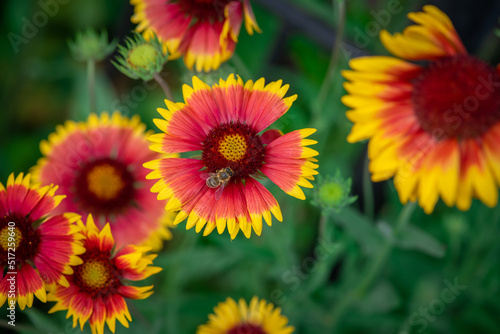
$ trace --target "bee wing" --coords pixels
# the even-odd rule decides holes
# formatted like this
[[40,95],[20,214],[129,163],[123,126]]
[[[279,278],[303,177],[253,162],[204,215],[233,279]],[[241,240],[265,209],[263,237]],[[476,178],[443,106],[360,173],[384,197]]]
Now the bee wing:
[[220,186],[219,186],[215,192],[215,197],[217,201],[221,198],[222,193],[225,187],[228,182],[226,181],[224,182],[222,182]]
[[204,172],[200,174],[200,177],[205,180],[206,180],[211,177],[213,173],[210,173]]

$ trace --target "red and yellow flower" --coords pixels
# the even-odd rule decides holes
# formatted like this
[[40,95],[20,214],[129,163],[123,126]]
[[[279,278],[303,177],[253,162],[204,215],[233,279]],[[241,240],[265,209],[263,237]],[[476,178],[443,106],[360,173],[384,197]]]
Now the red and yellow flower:
[[[271,213],[281,222],[282,217],[278,202],[264,186],[255,179],[260,175],[265,175],[288,194],[300,199],[306,199],[301,187],[312,188],[311,181],[317,173],[314,156],[319,154],[307,146],[317,142],[306,138],[316,129],[302,129],[284,135],[277,130],[262,131],[287,112],[297,95],[283,98],[289,88],[280,81],[265,84],[263,77],[255,82],[248,81],[244,84],[241,78],[230,75],[228,79],[210,87],[194,76],[192,88],[184,84],[183,91],[185,103],[176,103],[166,100],[167,109],[157,109],[164,119],[154,119],[155,123],[163,133],[151,136],[152,150],[169,154],[194,151],[201,151],[201,158],[165,158],[153,160],[144,166],[154,170],[148,175],[148,179],[160,179],[150,190],[157,193],[159,200],[168,200],[165,210],[170,211],[179,211],[173,223],[177,224],[187,218],[187,229],[196,226],[197,233],[205,226],[204,235],[209,235],[216,227],[220,234],[227,228],[233,239],[241,229],[246,237],[250,237],[252,227],[259,236],[262,230],[262,217],[271,226]],[[228,182],[223,182],[217,187],[207,186],[207,175],[214,175],[229,167],[233,173]]]
[[84,252],[81,242],[80,228],[75,223],[81,217],[73,213],[54,214],[54,210],[65,196],[55,196],[56,186],[41,186],[31,183],[30,173],[25,176],[21,173],[15,178],[13,173],[9,176],[6,187],[0,182],[0,307],[9,299],[9,307],[17,302],[20,308],[31,307],[35,296],[42,302],[46,302],[46,290],[57,283],[63,286],[68,286],[68,281],[65,276],[73,273],[71,265],[81,264],[81,260],[77,255]]
[[143,33],[144,37],[148,39],[156,35],[164,44],[165,51],[168,49],[170,59],[176,59],[183,55],[186,66],[191,70],[194,66],[197,71],[208,71],[217,69],[221,63],[229,59],[233,54],[243,20],[248,33],[252,35],[254,30],[260,32],[253,13],[249,0],[130,0],[135,7],[135,13],[131,19],[133,23],[138,23],[136,30]]
[[219,303],[214,309],[214,314],[209,314],[209,321],[205,324],[198,327],[196,334],[241,334],[245,333],[252,334],[290,334],[294,332],[294,327],[287,326],[288,320],[285,316],[281,315],[281,308],[274,308],[274,305],[263,300],[259,300],[255,295],[248,305],[242,298],[237,302],[231,298],[227,298],[225,302]]
[[132,321],[125,299],[145,299],[153,293],[153,286],[136,287],[126,284],[126,282],[142,280],[160,271],[162,268],[150,266],[157,255],[151,254],[146,254],[151,248],[129,245],[114,253],[115,242],[108,223],[101,231],[97,228],[90,214],[85,224],[78,222],[84,236],[82,240],[86,252],[80,256],[83,263],[74,267],[74,274],[65,278],[70,284],[66,287],[59,285],[47,295],[47,300],[57,302],[48,313],[64,310],[68,310],[67,317],[73,316],[73,328],[79,322],[82,331],[87,320],[93,334],[97,333],[103,334],[105,322],[114,334],[117,319],[124,326],[128,328],[128,321]]
[[111,115],[103,112],[100,117],[92,113],[86,123],[67,121],[64,126],[58,126],[55,133],[49,135],[48,141],[42,141],[40,147],[44,156],[33,170],[34,178],[44,184],[54,183],[60,186],[58,192],[69,197],[58,208],[59,212],[72,211],[86,217],[90,212],[96,219],[100,228],[109,221],[118,248],[130,244],[151,246],[155,250],[161,248],[163,240],[172,238],[168,228],[174,217],[163,210],[164,203],[158,202],[149,190],[154,183],[145,178],[149,171],[141,165],[145,162],[162,156],[150,151],[144,124],[142,124],[137,116],[127,118],[116,112]]
[[[407,16],[417,23],[394,35],[382,30],[380,37],[383,44],[391,53],[399,58],[380,56],[364,57],[351,60],[350,65],[352,70],[343,72],[344,77],[350,81],[344,85],[349,94],[342,99],[344,104],[352,108],[346,116],[355,123],[347,139],[351,142],[369,139],[368,151],[373,181],[381,181],[393,177],[401,202],[418,200],[420,205],[427,213],[431,214],[440,196],[448,206],[456,206],[463,211],[469,209],[473,197],[478,198],[488,206],[493,207],[497,203],[500,180],[500,81],[499,68],[492,67],[483,61],[467,53],[449,18],[436,7],[427,5],[423,12],[411,13]],[[419,61],[419,64],[406,61]]]

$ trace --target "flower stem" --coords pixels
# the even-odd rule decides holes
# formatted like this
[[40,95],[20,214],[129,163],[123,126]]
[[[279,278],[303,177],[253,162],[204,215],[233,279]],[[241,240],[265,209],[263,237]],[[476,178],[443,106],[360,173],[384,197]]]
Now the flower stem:
[[369,166],[369,160],[368,155],[365,158],[363,167],[362,180],[363,202],[363,208],[364,214],[372,220],[373,220],[374,216],[374,200],[373,185],[370,177]]
[[155,81],[161,86],[168,100],[173,101],[173,96],[169,87],[166,81],[157,73],[155,73],[154,76]]
[[332,332],[337,325],[340,319],[349,307],[364,296],[379,274],[386,262],[387,258],[390,254],[394,245],[394,240],[397,239],[402,230],[406,227],[412,214],[416,207],[416,202],[412,202],[404,206],[397,219],[393,231],[394,239],[390,238],[385,239],[385,243],[382,245],[373,261],[370,262],[371,264],[362,275],[363,278],[354,289],[348,291],[344,297],[340,298],[338,303],[334,305],[333,310],[328,313],[332,315],[326,319],[327,324],[331,326]]
[[92,58],[87,61],[87,73],[88,87],[89,93],[90,109],[90,113],[96,113],[97,111],[96,97],[95,86],[95,77],[96,67],[95,62]]
[[[337,93],[335,87],[332,87],[335,79],[339,63],[340,52],[346,18],[345,17],[345,0],[332,0],[334,11],[333,14],[338,16],[338,22],[337,31],[334,43],[332,47],[331,55],[328,67],[324,78],[319,90],[318,94],[311,104],[311,127],[318,130],[316,137],[318,142],[316,150],[321,153],[326,147],[329,135],[331,135],[331,131],[326,130],[332,125],[334,113],[327,109],[325,105],[329,94],[333,95]],[[334,9],[338,7],[338,14]]]
[[333,3],[334,8],[336,2],[338,6],[338,22],[337,33],[334,46],[333,46],[330,60],[328,68],[324,79],[317,97],[317,104],[320,106],[325,102],[327,95],[330,90],[334,78],[338,63],[338,59],[340,54],[341,41],[343,37],[344,30],[346,17],[345,16],[345,0],[334,0]]
[[244,78],[242,79],[247,80],[252,79],[251,72],[243,61],[239,56],[237,53],[234,53],[231,59],[234,65],[237,69],[239,73],[241,73]]

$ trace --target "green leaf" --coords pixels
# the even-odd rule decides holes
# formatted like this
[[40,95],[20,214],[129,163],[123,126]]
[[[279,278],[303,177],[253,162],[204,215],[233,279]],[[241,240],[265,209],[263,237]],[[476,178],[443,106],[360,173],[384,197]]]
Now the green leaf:
[[438,258],[442,258],[445,254],[445,249],[443,245],[436,239],[432,236],[423,230],[413,225],[407,225],[400,233],[400,235],[395,241],[396,246],[402,249],[412,250],[416,250],[431,256]]
[[370,255],[377,251],[380,247],[382,245],[383,237],[380,230],[376,228],[372,222],[367,217],[360,213],[349,207],[346,207],[340,212],[334,215],[336,223],[344,229],[360,246],[366,255]]
[[35,333],[37,334],[42,332],[45,333],[61,333],[65,332],[61,325],[56,322],[55,317],[42,312],[34,308],[27,308],[23,311],[31,321],[34,327],[38,329],[44,329],[41,331],[28,331],[31,333]]
[[400,306],[401,300],[398,294],[391,283],[388,281],[382,281],[377,285],[375,286],[365,298],[358,303],[357,308],[362,312],[368,314],[384,314],[389,312]]

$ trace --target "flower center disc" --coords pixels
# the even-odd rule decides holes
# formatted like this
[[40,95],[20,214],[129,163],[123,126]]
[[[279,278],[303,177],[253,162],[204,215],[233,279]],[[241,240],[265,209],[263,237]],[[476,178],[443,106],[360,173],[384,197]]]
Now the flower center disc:
[[[10,248],[9,245],[13,241],[9,241],[9,238],[14,238],[14,245],[15,249],[19,248],[19,245],[22,239],[22,235],[19,229],[15,227],[10,228],[10,230],[8,226],[5,226],[0,232],[0,244],[2,248],[6,251]],[[14,234],[14,236],[11,235]]]
[[93,289],[99,289],[103,288],[107,286],[111,275],[108,264],[103,261],[88,261],[90,262],[83,263],[80,270],[80,276],[83,283],[87,286]]
[[83,167],[76,179],[75,190],[75,196],[78,202],[83,209],[97,215],[108,215],[112,213],[118,213],[127,207],[134,196],[133,177],[124,164],[115,160],[108,158],[104,158],[90,163]]
[[81,265],[74,267],[74,273],[73,278],[74,282],[79,288],[83,292],[93,296],[100,294],[105,294],[110,291],[113,291],[119,288],[121,284],[120,280],[118,276],[118,272],[112,261],[109,257],[111,253],[107,252],[103,253],[94,249],[87,252],[79,256],[83,262]]
[[229,161],[235,162],[239,161],[243,158],[245,154],[247,149],[247,145],[246,140],[242,135],[238,134],[231,134],[226,136],[220,141],[218,150],[221,155]]
[[[32,260],[38,252],[40,237],[39,232],[33,229],[32,222],[29,217],[25,217],[18,214],[12,214],[12,215],[0,217],[0,247],[2,248],[0,251],[0,267],[3,267],[7,265],[8,257],[8,252],[16,254],[14,258],[16,265],[24,262],[27,260]],[[14,245],[9,245],[10,243],[14,243]],[[13,238],[9,242],[9,238]],[[14,252],[12,251],[15,246]]]
[[266,333],[262,328],[262,327],[251,324],[241,324],[234,327],[227,332],[227,334],[266,334]]
[[243,179],[252,174],[258,171],[264,160],[264,146],[259,136],[255,135],[248,125],[237,122],[233,123],[223,124],[211,130],[203,142],[202,159],[209,173],[214,173],[223,168],[230,167],[234,173],[231,180]]
[[430,63],[415,80],[412,99],[416,116],[422,128],[438,140],[444,140],[448,138],[465,139],[478,137],[485,133],[490,127],[500,120],[500,76],[496,70],[481,60],[468,55],[460,55],[444,58]]

